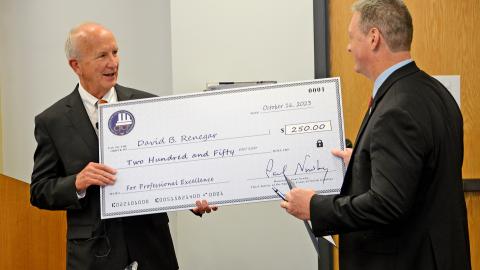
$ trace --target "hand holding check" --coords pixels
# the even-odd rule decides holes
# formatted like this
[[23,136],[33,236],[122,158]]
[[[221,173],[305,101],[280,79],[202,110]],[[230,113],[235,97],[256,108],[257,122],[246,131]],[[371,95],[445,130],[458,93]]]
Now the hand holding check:
[[286,201],[281,201],[281,207],[285,209],[290,214],[302,220],[310,220],[310,201],[315,193],[315,191],[311,189],[293,188],[292,190],[286,193]]
[[345,150],[343,151],[339,149],[335,148],[331,150],[331,153],[335,156],[343,159],[346,167],[348,167],[349,162],[352,154],[353,150],[352,148],[345,148]]
[[215,206],[210,206],[206,200],[197,200],[195,204],[198,206],[193,209],[192,208],[192,212],[198,215],[201,215],[205,213],[209,213],[212,211],[217,211],[219,207]]
[[[290,181],[285,175],[287,182],[292,189],[284,195],[285,197],[281,203],[281,207],[285,209],[290,214],[302,220],[310,220],[310,201],[315,193],[315,191],[311,189],[292,188]],[[343,159],[346,166],[348,166],[352,153],[352,148],[347,148],[343,151],[335,148],[331,152],[333,155]],[[274,191],[278,194],[278,190]]]
[[[310,218],[310,203],[311,197],[315,194],[315,190],[303,189],[297,189],[295,185],[284,173],[284,177],[291,191],[287,193],[288,197],[284,195],[275,188],[273,188],[277,195],[281,197],[284,201],[281,203],[281,207],[286,209],[290,213],[298,218],[303,220],[305,227],[314,246],[316,250],[318,255],[320,256],[320,252],[318,240],[315,236],[310,225],[308,221]],[[308,210],[300,207],[294,207],[296,209],[300,209],[301,213],[297,212],[293,213],[294,210],[288,210],[294,208],[293,206],[298,205],[299,203],[291,205],[292,201],[295,201],[295,199],[291,192],[297,193],[299,191],[303,191],[308,193],[313,192],[311,195],[302,196],[309,199],[306,199]],[[333,239],[330,235],[326,235],[328,236],[323,236],[323,238],[334,246],[336,245]],[[302,199],[303,203],[306,202]],[[295,197],[301,197],[300,195]]]

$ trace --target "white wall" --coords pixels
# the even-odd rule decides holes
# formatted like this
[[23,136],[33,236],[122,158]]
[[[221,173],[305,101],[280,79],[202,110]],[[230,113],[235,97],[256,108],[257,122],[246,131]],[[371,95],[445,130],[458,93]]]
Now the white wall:
[[[313,30],[313,16],[312,1],[308,0],[240,0],[173,0],[171,4],[173,85],[174,93],[186,93],[204,90],[206,82],[276,80],[280,82],[286,81],[314,79]],[[278,202],[258,203],[236,206],[221,207],[217,213],[204,215],[201,219],[186,211],[177,213],[173,223],[175,242],[180,268],[185,270],[220,269],[238,270],[273,269],[279,270],[306,269],[317,269],[317,257],[302,222],[285,213]]]
[[309,79],[314,78],[313,37],[313,9],[311,0],[244,0],[240,1],[236,0],[176,0],[171,3],[173,78],[174,93],[194,92],[204,89],[206,82],[225,81],[247,81],[268,80],[287,81]]
[[[116,34],[120,49],[121,64],[119,83],[163,95],[201,91],[207,81],[236,81],[269,80],[286,81],[310,79],[314,78],[313,39],[313,13],[311,0],[225,0],[221,1],[207,0],[153,0],[131,1],[127,0],[81,1],[39,0],[0,0],[0,82],[4,155],[4,174],[29,182],[35,146],[33,135],[33,117],[71,91],[78,80],[68,66],[63,51],[64,38],[71,27],[84,21],[96,21],[108,27]],[[199,218],[186,211],[170,215],[172,232],[181,269],[189,270],[214,269],[244,270],[249,269],[317,269],[317,257],[301,222],[288,215],[278,206],[279,201],[236,206],[222,207],[218,212]]]
[[68,65],[64,53],[64,41],[70,28],[85,21],[94,21],[103,24],[115,33],[120,50],[120,68],[119,83],[161,95],[172,94],[170,22],[170,0],[144,0],[140,1],[118,0],[97,1],[93,0],[75,1],[47,0],[0,0],[0,74],[1,106],[3,119],[4,174],[29,182],[33,163],[33,154],[36,144],[33,136],[34,116],[42,111],[59,99],[72,91],[78,79]]

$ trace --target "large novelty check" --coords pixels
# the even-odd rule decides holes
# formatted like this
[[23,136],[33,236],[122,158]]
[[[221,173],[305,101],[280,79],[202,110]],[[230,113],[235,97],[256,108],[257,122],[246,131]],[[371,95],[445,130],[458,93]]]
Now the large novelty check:
[[101,189],[101,218],[108,218],[137,215],[194,208],[196,200],[205,199],[212,205],[224,205],[273,200],[279,199],[271,187],[275,187],[284,192],[289,190],[284,178],[284,173],[299,187],[313,188],[320,194],[338,193],[342,184],[345,168],[343,161],[331,155],[331,148],[344,149],[344,135],[340,84],[339,77],[319,80],[278,84],[192,94],[129,101],[102,105],[99,111],[100,126],[99,130],[100,162],[117,169],[117,180],[115,184]]

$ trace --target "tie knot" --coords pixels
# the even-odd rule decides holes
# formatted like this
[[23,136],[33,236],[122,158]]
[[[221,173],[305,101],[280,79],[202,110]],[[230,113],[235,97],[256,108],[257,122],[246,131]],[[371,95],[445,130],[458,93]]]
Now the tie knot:
[[100,100],[96,100],[98,101],[94,104],[96,109],[97,109],[99,104],[104,104],[109,102],[103,99],[98,99]]

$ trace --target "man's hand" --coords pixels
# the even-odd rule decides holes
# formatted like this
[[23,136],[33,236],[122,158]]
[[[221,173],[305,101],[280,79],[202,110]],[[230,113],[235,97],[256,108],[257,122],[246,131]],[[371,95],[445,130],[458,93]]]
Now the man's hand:
[[219,208],[215,206],[210,206],[206,200],[201,200],[203,201],[197,200],[196,202],[197,208],[196,206],[193,210],[192,208],[192,212],[198,215],[201,215],[205,213],[210,213],[211,211],[215,211]]
[[343,159],[346,167],[348,167],[349,162],[352,154],[352,148],[347,148],[343,151],[335,148],[331,150],[331,152],[332,154]]
[[98,163],[90,162],[83,170],[78,173],[76,177],[75,184],[77,192],[82,192],[86,190],[89,186],[94,185],[102,186],[111,185],[115,183],[116,177],[116,170],[107,166],[103,164]]
[[310,201],[315,192],[314,190],[308,189],[297,188],[293,188],[291,191],[286,193],[286,201],[281,202],[281,207],[285,209],[290,214],[302,220],[310,220]]

